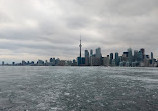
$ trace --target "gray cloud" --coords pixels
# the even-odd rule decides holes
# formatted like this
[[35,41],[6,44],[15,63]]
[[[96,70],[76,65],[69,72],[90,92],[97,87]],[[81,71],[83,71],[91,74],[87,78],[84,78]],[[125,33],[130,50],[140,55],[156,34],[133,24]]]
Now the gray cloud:
[[147,53],[154,52],[156,57],[158,57],[157,45],[158,37],[157,38],[158,33],[157,29],[158,29],[158,0],[98,0],[66,0],[68,1],[62,0],[26,0],[16,0],[12,1],[6,0],[0,0],[0,49],[1,51],[0,60],[9,59],[17,60],[26,59],[28,60],[47,59],[54,56],[63,59],[72,59],[77,57],[79,52],[78,53],[79,37],[81,32],[83,44],[83,49],[94,49],[101,46],[103,55],[105,56],[111,52],[119,52],[120,54],[125,50],[130,47],[134,49],[138,49],[144,47]]

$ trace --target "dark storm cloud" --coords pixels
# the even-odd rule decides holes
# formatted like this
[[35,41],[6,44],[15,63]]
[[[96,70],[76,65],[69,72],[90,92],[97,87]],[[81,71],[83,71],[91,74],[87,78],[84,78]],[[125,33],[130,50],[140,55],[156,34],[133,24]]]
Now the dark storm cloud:
[[153,51],[158,56],[157,49],[158,33],[157,29],[158,29],[158,0],[92,0],[44,0],[46,1],[40,0],[16,0],[12,1],[6,0],[0,0],[0,46],[2,58],[8,57],[8,54],[12,58],[19,56],[25,58],[35,59],[35,58],[29,55],[36,56],[36,59],[42,57],[46,59],[47,57],[56,56],[60,57],[64,59],[70,59],[78,57],[78,52],[79,38],[81,33],[83,44],[83,49],[89,49],[93,48],[101,47],[103,55],[113,52],[117,51],[121,53],[123,51],[130,47],[136,49],[142,48],[142,47],[146,48],[147,52]]

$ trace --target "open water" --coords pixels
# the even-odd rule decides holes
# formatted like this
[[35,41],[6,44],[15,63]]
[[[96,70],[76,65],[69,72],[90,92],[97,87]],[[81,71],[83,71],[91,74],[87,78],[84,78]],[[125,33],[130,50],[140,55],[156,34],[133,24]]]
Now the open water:
[[158,68],[131,68],[109,67],[31,67],[0,67],[0,111],[158,111]]

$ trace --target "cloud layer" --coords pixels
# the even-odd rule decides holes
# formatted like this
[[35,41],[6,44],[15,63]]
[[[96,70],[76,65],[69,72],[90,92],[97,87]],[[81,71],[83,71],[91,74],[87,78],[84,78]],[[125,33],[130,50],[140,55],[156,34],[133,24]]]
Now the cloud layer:
[[98,0],[43,0],[16,0],[12,1],[8,0],[0,0],[0,60],[11,60],[20,61],[24,59],[27,60],[48,59],[51,57],[59,57],[62,59],[71,59],[76,58],[79,54],[79,37],[81,32],[83,44],[83,49],[94,49],[101,46],[103,55],[105,56],[111,52],[118,52],[121,54],[125,50],[130,47],[136,49],[145,48],[148,54],[152,50],[157,58],[158,56],[157,44],[158,40],[158,0]]

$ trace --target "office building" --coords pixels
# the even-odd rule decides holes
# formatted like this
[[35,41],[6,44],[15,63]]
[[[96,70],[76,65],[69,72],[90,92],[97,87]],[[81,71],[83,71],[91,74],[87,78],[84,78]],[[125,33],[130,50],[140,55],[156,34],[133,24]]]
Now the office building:
[[108,58],[110,57],[104,57],[102,58],[103,60],[103,66],[109,66],[110,59]]
[[119,66],[119,59],[118,52],[116,52],[115,55],[115,65],[118,66]]
[[113,53],[110,53],[110,65],[112,65],[113,55]]
[[153,59],[153,52],[151,52],[151,59]]
[[132,50],[130,47],[128,50],[128,58],[129,66],[132,66],[133,59]]
[[88,50],[85,50],[85,65],[88,66],[89,64],[89,54]]

